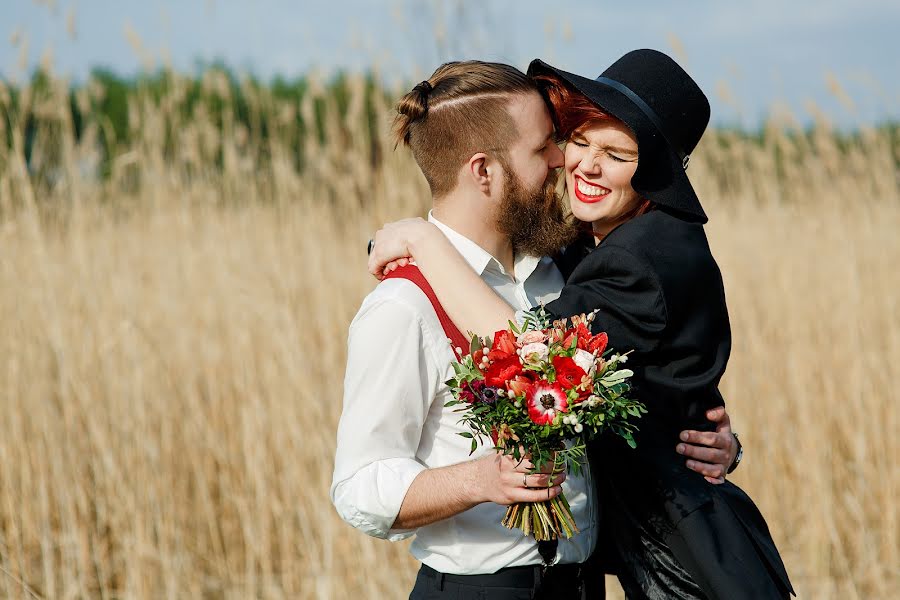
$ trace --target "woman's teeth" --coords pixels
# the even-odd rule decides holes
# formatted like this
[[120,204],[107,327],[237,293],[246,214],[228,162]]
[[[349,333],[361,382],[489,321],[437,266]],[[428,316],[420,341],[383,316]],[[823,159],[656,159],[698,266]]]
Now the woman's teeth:
[[595,196],[593,197],[602,196],[608,194],[611,190],[598,186],[592,185],[578,178],[577,183],[577,188],[580,193],[586,196]]

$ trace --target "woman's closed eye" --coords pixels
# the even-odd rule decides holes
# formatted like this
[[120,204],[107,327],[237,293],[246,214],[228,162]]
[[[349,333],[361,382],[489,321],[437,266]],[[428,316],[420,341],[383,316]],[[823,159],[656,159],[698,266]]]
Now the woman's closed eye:
[[[606,155],[616,162],[632,162],[636,159],[626,158],[613,153],[608,150],[602,150],[598,153]],[[569,141],[577,147],[586,148],[591,145],[587,142],[582,140],[574,139]]]

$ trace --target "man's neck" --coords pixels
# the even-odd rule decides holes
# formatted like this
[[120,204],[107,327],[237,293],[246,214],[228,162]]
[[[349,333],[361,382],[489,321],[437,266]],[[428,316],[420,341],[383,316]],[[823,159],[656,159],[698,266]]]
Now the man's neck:
[[497,230],[493,216],[484,214],[483,204],[479,207],[477,202],[468,201],[463,197],[455,198],[449,197],[434,203],[432,213],[435,218],[475,243],[494,257],[511,277],[514,272],[514,258],[511,241],[508,237]]

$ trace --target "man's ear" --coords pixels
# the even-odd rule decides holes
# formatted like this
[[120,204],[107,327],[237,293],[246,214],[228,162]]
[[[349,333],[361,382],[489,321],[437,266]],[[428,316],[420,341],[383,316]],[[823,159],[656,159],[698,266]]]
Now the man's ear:
[[466,174],[470,179],[477,189],[486,195],[490,195],[490,186],[492,178],[495,174],[493,169],[488,166],[488,156],[484,153],[477,153],[471,156],[466,166]]

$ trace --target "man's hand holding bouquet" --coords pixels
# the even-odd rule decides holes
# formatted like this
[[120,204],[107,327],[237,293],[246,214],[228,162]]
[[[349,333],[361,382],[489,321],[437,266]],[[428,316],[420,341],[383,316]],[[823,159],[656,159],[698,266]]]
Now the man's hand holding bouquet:
[[[633,447],[635,426],[629,421],[647,411],[642,404],[628,397],[630,370],[620,368],[628,356],[607,350],[608,337],[605,333],[591,334],[592,314],[551,322],[542,309],[526,313],[522,328],[510,323],[509,328],[495,333],[492,341],[473,335],[469,349],[456,348],[455,377],[448,382],[454,397],[446,406],[457,406],[469,431],[459,434],[472,440],[472,452],[484,438],[492,438],[496,451],[522,461],[530,460],[531,473],[552,473],[536,478],[551,485],[555,479],[551,475],[567,468],[577,474],[583,466],[587,441],[607,430],[622,437]],[[539,541],[573,536],[578,531],[565,496],[560,494],[546,501],[534,503],[515,503],[509,506],[503,521],[507,527],[515,527]]]

